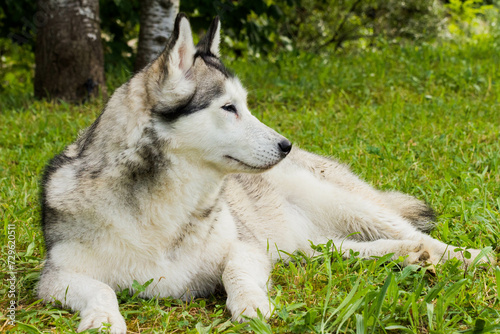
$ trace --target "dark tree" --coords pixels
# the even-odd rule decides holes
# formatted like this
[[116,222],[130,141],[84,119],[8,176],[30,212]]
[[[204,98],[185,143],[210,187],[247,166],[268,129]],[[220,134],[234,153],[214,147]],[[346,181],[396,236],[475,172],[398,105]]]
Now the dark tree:
[[142,0],[140,7],[140,30],[137,55],[135,65],[135,71],[139,71],[150,62],[157,57],[164,48],[167,40],[170,36],[173,30],[175,19],[179,11],[179,0]]
[[99,0],[38,0],[38,9],[48,14],[47,22],[38,29],[37,34],[35,52],[35,61],[36,67],[35,72],[34,89],[36,98],[49,98],[60,99],[70,102],[82,102],[91,97],[98,95],[99,91],[106,95],[106,90],[104,74],[104,62],[100,31]]

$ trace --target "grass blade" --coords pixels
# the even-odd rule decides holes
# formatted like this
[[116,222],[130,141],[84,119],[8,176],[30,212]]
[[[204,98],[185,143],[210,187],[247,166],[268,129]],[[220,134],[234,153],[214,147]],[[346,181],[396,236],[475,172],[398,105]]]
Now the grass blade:
[[357,314],[355,315],[356,319],[356,334],[364,334],[366,333],[364,319],[363,315],[359,314]]
[[445,301],[449,301],[450,299],[454,298],[459,291],[462,286],[462,285],[466,283],[467,279],[463,278],[465,279],[462,279],[453,284],[451,287],[446,290],[443,297]]
[[372,327],[371,333],[374,333],[379,314],[388,289],[391,283],[392,279],[392,273],[390,273],[385,282],[380,292],[377,297],[375,304],[375,307],[373,316],[375,321]]
[[330,315],[326,321],[322,322],[322,328],[324,328],[323,324],[324,325],[326,325],[329,321],[330,323],[331,318],[348,304],[354,296],[359,286],[360,280],[360,278],[358,278],[358,279],[354,287],[353,287],[348,295],[342,302]]

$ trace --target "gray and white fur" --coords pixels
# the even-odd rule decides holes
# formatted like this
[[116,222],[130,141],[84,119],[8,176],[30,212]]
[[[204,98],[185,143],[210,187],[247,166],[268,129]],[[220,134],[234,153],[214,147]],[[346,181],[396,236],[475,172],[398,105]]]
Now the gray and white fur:
[[245,90],[238,79],[219,60],[220,24],[216,17],[203,41],[194,46],[189,21],[181,13],[176,20],[174,32],[165,49],[158,58],[115,91],[99,118],[72,144],[50,162],[43,177],[42,208],[43,231],[47,249],[47,256],[37,292],[46,302],[59,301],[65,306],[81,313],[80,331],[110,323],[112,333],[126,333],[126,323],[120,312],[115,291],[126,288],[133,291],[132,282],[154,280],[140,296],[145,298],[170,296],[187,300],[195,296],[206,296],[222,285],[227,293],[227,307],[235,320],[257,316],[257,308],[268,317],[272,312],[272,304],[268,297],[269,276],[274,261],[279,259],[278,249],[291,253],[298,250],[310,253],[310,241],[316,244],[332,240],[347,255],[351,249],[365,259],[394,252],[394,257],[407,256],[406,263],[437,263],[455,256],[469,264],[480,251],[471,249],[472,259],[464,259],[460,252],[422,232],[432,226],[433,212],[427,205],[410,196],[395,192],[380,192],[361,180],[340,163],[292,147],[288,140],[256,119],[248,110]]

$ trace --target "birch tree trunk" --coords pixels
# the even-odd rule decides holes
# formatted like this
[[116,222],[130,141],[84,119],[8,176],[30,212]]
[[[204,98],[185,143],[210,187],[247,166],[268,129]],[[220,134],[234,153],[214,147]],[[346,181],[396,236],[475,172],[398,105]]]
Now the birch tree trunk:
[[37,0],[38,8],[47,14],[48,20],[37,32],[35,55],[35,65],[36,63],[34,86],[36,98],[45,98],[60,99],[70,102],[83,102],[92,97],[97,96],[100,90],[105,96],[106,92],[104,73],[104,64],[103,49],[101,41],[99,13],[99,0]]
[[179,0],[142,0],[140,11],[140,30],[137,55],[135,65],[135,71],[139,71],[158,56],[164,48],[168,39],[173,31],[175,19],[179,11]]

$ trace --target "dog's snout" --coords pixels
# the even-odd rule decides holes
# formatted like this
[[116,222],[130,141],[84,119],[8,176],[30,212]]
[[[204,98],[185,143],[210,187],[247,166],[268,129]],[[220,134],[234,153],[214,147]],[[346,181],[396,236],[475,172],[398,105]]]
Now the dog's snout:
[[283,156],[285,156],[291,151],[292,145],[290,141],[286,139],[284,139],[278,143],[278,146]]

